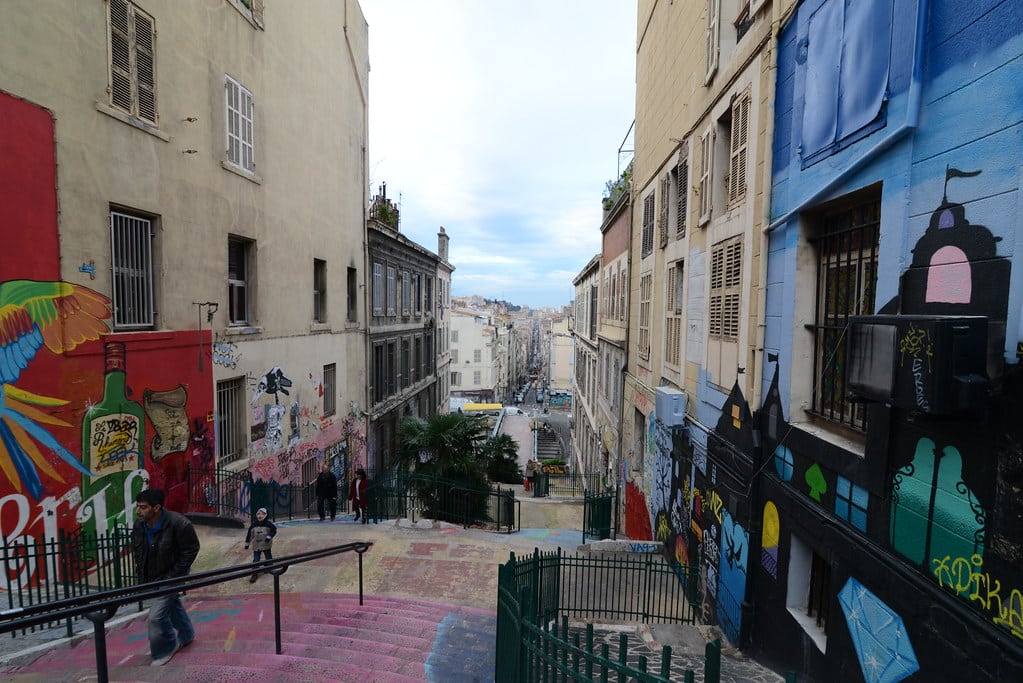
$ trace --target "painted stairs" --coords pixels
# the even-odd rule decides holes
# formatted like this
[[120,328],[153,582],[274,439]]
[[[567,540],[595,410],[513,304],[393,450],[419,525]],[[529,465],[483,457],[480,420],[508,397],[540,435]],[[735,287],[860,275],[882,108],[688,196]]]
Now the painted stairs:
[[[162,667],[151,667],[144,615],[107,628],[108,668],[110,681],[187,681],[191,683],[242,681],[249,683],[333,681],[367,683],[395,683],[421,681],[452,683],[482,683],[494,679],[496,614],[483,609],[414,599],[367,596],[360,607],[357,595],[323,593],[281,594],[281,655],[275,654],[273,594],[214,596],[197,592],[185,597],[185,605],[197,630],[196,640]],[[30,663],[0,669],[0,681],[63,682],[97,680],[93,637],[85,637],[72,646],[53,647]]]

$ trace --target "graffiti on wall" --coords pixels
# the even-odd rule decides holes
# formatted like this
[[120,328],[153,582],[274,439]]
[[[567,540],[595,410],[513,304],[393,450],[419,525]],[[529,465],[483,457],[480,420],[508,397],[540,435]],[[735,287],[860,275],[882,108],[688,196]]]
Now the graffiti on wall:
[[901,617],[882,601],[854,578],[850,577],[838,594],[838,599],[842,609],[864,678],[867,683],[896,683],[910,676],[920,668],[906,628]]
[[1007,589],[1004,595],[1001,581],[987,573],[983,567],[984,560],[980,554],[974,554],[968,558],[947,556],[932,559],[932,571],[939,585],[978,605],[981,610],[990,616],[995,624],[1007,628],[1015,637],[1023,639],[1023,592],[1018,588]]
[[762,519],[761,564],[764,569],[773,579],[777,579],[778,551],[780,536],[780,520],[776,505],[771,501],[767,501],[764,506]]

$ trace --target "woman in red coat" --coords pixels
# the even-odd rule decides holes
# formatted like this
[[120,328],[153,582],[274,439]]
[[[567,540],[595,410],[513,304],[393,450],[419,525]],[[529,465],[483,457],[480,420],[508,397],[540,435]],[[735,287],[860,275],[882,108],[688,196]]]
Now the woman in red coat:
[[360,467],[355,470],[355,478],[351,481],[348,499],[350,501],[355,512],[355,520],[358,521],[361,517],[363,524],[367,524],[367,513],[368,501],[367,488],[368,482],[367,475],[364,469]]

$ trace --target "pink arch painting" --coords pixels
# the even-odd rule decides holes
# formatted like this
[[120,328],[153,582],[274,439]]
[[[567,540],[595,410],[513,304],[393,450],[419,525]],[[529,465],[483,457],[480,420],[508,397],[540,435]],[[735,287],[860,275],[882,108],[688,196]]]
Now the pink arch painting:
[[950,303],[971,303],[972,287],[971,268],[967,256],[960,248],[953,246],[943,246],[933,254],[929,265],[925,298],[925,302]]

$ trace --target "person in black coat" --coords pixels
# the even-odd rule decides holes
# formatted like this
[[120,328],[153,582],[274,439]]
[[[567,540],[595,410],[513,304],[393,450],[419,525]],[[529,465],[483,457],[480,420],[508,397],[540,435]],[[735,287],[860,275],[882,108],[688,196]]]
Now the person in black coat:
[[328,464],[324,462],[315,482],[315,494],[317,498],[317,510],[321,521],[325,521],[325,512],[329,511],[329,516],[332,522],[336,516],[336,508],[338,493],[338,482],[336,476],[331,472]]
[[[156,489],[145,489],[136,496],[136,520],[132,532],[132,551],[140,583],[148,583],[187,575],[199,552],[200,544],[193,525],[185,516],[163,508],[164,491]],[[148,618],[148,632],[153,666],[163,665],[181,648],[191,643],[195,636],[194,628],[182,603],[179,592],[176,590],[151,600]]]

